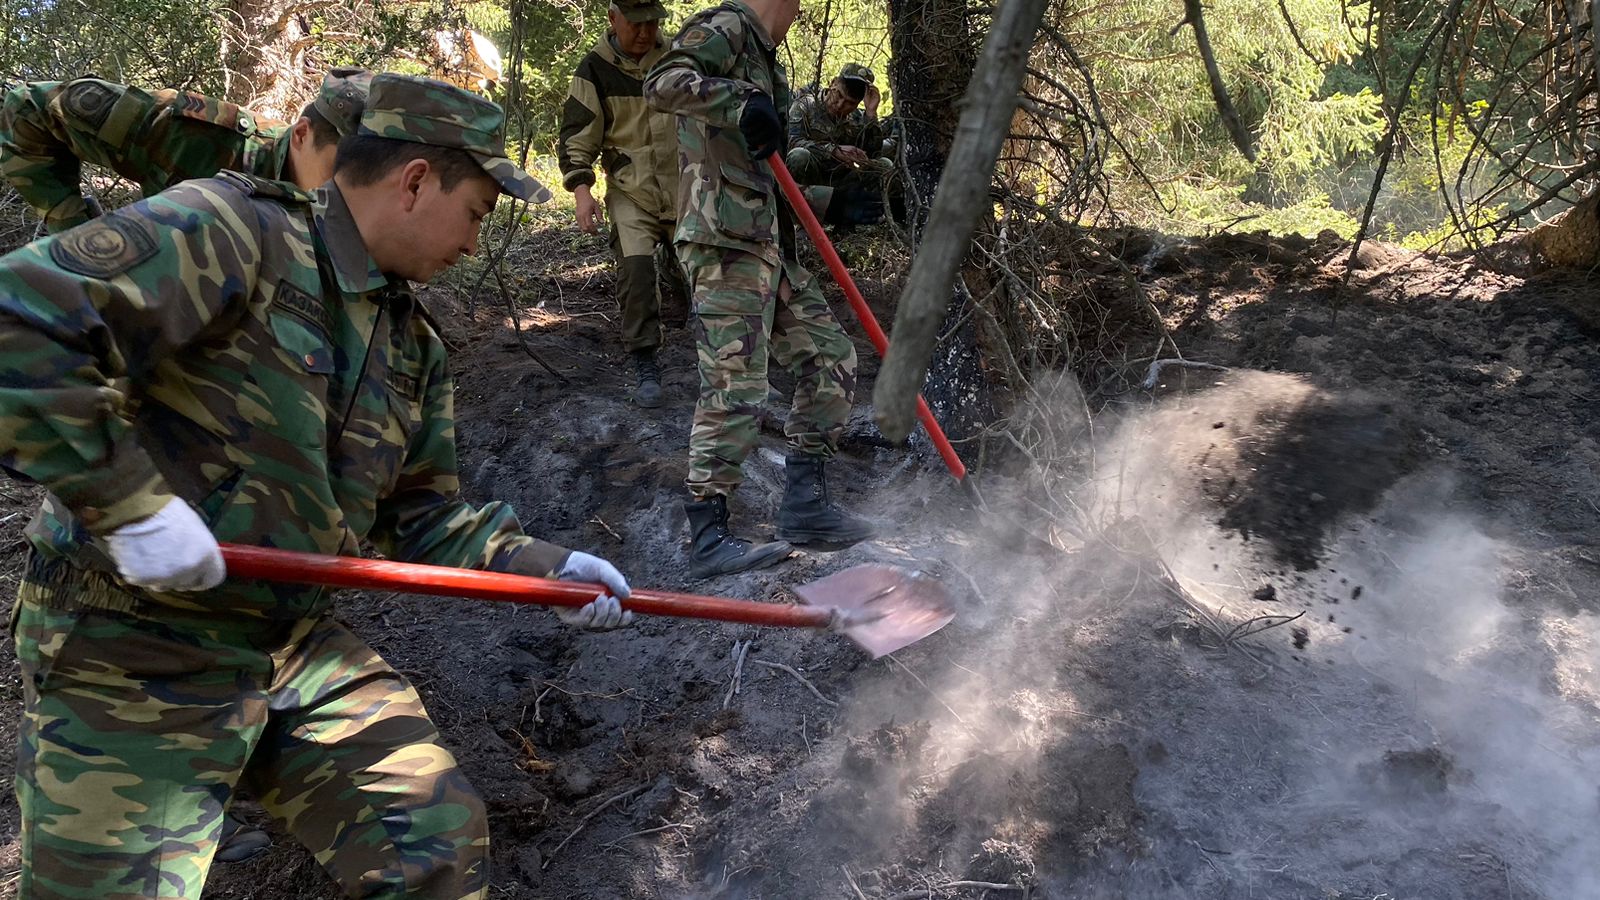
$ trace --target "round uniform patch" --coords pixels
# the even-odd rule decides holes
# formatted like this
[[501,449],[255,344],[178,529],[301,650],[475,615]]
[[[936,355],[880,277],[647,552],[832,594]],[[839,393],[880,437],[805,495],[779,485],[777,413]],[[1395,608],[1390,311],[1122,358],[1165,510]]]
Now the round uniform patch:
[[686,31],[679,37],[677,43],[679,47],[690,48],[697,47],[707,42],[712,36],[711,30],[702,26],[697,26]]
[[98,278],[111,278],[154,256],[157,251],[156,242],[144,222],[117,215],[100,217],[54,237],[50,250],[51,259],[61,268],[77,274]]
[[63,102],[70,115],[85,122],[98,129],[104,122],[117,99],[117,93],[106,85],[97,81],[85,80],[68,86]]

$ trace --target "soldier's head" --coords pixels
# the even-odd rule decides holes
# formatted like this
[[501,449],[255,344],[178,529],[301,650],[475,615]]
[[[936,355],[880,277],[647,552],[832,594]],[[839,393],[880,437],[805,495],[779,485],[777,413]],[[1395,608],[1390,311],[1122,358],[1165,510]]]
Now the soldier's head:
[[333,174],[338,143],[345,136],[355,133],[365,104],[372,76],[370,72],[355,68],[335,68],[327,74],[316,98],[304,108],[301,116],[290,129],[288,158],[285,177],[304,189],[311,190],[325,183]]
[[608,9],[608,20],[611,32],[615,35],[617,44],[623,52],[639,60],[654,47],[657,41],[661,21],[666,18],[667,12],[659,0],[613,0]]
[[849,63],[842,68],[840,73],[831,83],[823,99],[830,114],[837,118],[842,118],[854,110],[861,102],[874,81],[874,76],[870,68],[856,63]]
[[476,253],[480,225],[503,192],[533,203],[547,202],[551,193],[506,157],[504,112],[496,103],[448,83],[420,77],[385,73],[374,77],[357,133],[339,142],[334,179],[346,200],[369,252],[382,271],[414,281],[427,281],[464,256]]

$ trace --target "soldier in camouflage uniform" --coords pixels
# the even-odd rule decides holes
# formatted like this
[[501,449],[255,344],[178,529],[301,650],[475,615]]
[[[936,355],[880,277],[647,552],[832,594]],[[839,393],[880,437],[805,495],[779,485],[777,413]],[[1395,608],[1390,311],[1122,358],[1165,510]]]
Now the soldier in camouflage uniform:
[[316,193],[238,173],[190,182],[0,258],[0,465],[50,489],[27,534],[31,552],[11,623],[26,692],[16,779],[21,818],[20,900],[200,898],[228,800],[242,781],[353,898],[485,898],[486,813],[408,682],[331,616],[327,590],[225,578],[218,540],[353,556],[367,540],[389,558],[605,583],[608,593],[562,619],[586,628],[625,625],[626,580],[608,562],[523,535],[512,510],[497,502],[475,509],[459,499],[450,380],[442,340],[405,280],[425,281],[476,249],[479,226],[502,191],[536,202],[550,195],[505,157],[502,109],[444,82],[386,74],[375,77],[358,134],[341,141],[334,179]]
[[579,229],[592,234],[597,228],[598,208],[591,192],[596,161],[603,163],[608,179],[605,201],[611,222],[611,246],[617,262],[617,295],[622,314],[623,346],[633,357],[637,379],[634,401],[642,407],[656,408],[662,401],[657,351],[662,341],[656,258],[666,261],[659,275],[669,284],[682,279],[676,260],[657,251],[669,243],[675,222],[678,172],[676,127],[672,115],[648,108],[641,89],[646,74],[667,48],[658,26],[668,13],[658,0],[616,0],[608,9],[609,31],[578,64],[563,111],[557,151],[565,187],[575,195]]
[[804,96],[792,103],[788,116],[790,146],[784,162],[805,191],[809,203],[822,221],[839,224],[870,224],[882,218],[885,178],[894,168],[877,113],[880,99],[872,71],[861,64],[847,63],[825,91]]
[[[775,52],[798,11],[799,0],[729,0],[691,17],[646,81],[645,94],[653,106],[677,113],[681,163],[676,249],[690,278],[701,387],[691,430],[688,479],[691,575],[702,577],[769,565],[788,555],[790,542],[846,545],[870,537],[871,527],[831,504],[823,466],[834,455],[849,414],[855,384],[856,354],[813,278],[797,261],[793,221],[763,160],[781,148],[791,90]],[[769,355],[796,375],[796,390],[787,423],[786,485],[778,516],[778,541],[757,546],[729,532],[727,499],[742,481],[742,465],[757,439],[757,410],[766,397]]]
[[21,84],[7,91],[0,107],[0,172],[38,214],[51,234],[87,221],[92,215],[79,186],[83,162],[108,167],[136,183],[147,197],[187,179],[212,177],[222,170],[241,171],[268,179],[290,181],[309,191],[331,178],[338,139],[355,131],[372,75],[363,69],[332,69],[316,96],[293,125],[271,122],[228,102],[172,89],[150,92],[93,78]]

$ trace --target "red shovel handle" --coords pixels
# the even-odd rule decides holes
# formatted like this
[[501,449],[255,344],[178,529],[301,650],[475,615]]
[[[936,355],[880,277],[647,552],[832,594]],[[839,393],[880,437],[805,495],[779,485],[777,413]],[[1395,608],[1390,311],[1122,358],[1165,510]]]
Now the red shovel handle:
[[[814,244],[820,252],[835,280],[843,290],[858,319],[881,358],[887,355],[889,345],[888,338],[807,202],[802,191],[779,155],[773,154],[767,160],[781,188]],[[917,400],[917,415],[952,475],[960,482],[966,477],[966,469],[920,393]]]
[[[224,543],[221,548],[229,577],[331,587],[373,589],[534,605],[580,607],[608,589],[601,585],[429,565],[314,554]],[[784,627],[827,627],[834,611],[818,607],[772,604],[715,597],[635,589],[622,607],[638,613]]]

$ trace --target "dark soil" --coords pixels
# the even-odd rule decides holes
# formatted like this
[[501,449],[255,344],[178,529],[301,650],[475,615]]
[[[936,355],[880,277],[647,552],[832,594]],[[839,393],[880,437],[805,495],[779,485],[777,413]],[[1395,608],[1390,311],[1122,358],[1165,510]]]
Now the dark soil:
[[[835,474],[835,498],[883,526],[884,538],[838,553],[806,553],[764,572],[691,584],[682,554],[681,487],[695,373],[688,332],[670,328],[664,353],[666,406],[648,412],[631,406],[603,242],[544,228],[510,260],[528,346],[569,380],[562,384],[526,356],[498,303],[465,301],[471,274],[427,292],[454,352],[463,483],[472,500],[510,500],[530,533],[612,558],[636,584],[789,603],[789,586],[865,561],[895,561],[941,574],[960,608],[956,623],[920,644],[874,662],[839,637],[649,618],[620,633],[577,635],[543,611],[426,598],[350,596],[338,614],[414,682],[491,812],[495,898],[886,898],[926,889],[934,896],[1023,896],[940,887],[962,879],[1029,887],[1034,898],[1546,898],[1580,897],[1594,883],[1572,859],[1596,841],[1562,800],[1529,814],[1506,779],[1517,768],[1477,722],[1507,722],[1550,751],[1526,760],[1528,774],[1593,804],[1600,689],[1580,663],[1597,608],[1600,375],[1594,279],[1580,275],[1515,276],[1395,251],[1359,273],[1334,303],[1345,247],[1335,241],[1229,236],[1193,241],[1101,235],[1138,272],[1187,358],[1272,374],[1172,371],[1154,396],[1132,392],[1106,410],[1106,422],[1144,423],[1162,438],[1139,445],[1166,470],[1159,492],[1128,482],[1128,496],[1163,501],[1112,521],[1071,553],[1037,556],[986,534],[936,461],[883,445],[862,406]],[[207,896],[293,900],[336,896],[311,858],[284,835],[262,859],[214,869]],[[782,479],[781,438],[770,434],[750,461],[734,514],[741,533],[768,536]],[[904,262],[868,230],[846,242],[872,302],[884,308]],[[14,584],[21,560],[15,536],[32,491],[12,484],[0,504],[0,576]],[[1244,640],[1222,641],[1211,626],[1288,613],[1302,618]],[[21,694],[10,666],[0,744],[9,756]],[[16,861],[15,803],[0,806],[8,866]],[[874,355],[853,325],[864,368],[859,400],[869,399]],[[1468,516],[1477,530],[1440,539],[1434,526]],[[737,685],[732,658],[740,641],[753,641]],[[1125,378],[1136,381],[1149,359],[1129,361]],[[1109,295],[1128,288],[1110,276],[1096,287]]]

